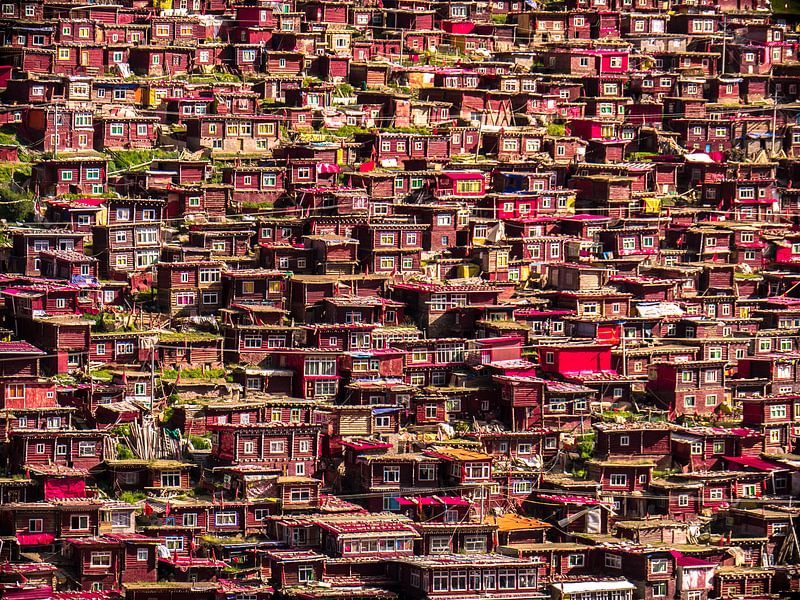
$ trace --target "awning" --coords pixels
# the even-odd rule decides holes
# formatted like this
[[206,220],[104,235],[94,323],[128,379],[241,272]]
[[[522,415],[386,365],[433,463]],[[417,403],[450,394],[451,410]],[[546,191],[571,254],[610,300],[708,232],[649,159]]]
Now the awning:
[[17,534],[16,537],[20,545],[23,546],[48,545],[54,543],[55,537],[53,534],[45,533],[35,533],[31,534]]

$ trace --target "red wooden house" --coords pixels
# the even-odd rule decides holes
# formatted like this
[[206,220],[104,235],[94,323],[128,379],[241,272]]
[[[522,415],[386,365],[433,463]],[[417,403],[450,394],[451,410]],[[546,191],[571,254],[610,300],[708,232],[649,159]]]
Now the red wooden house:
[[50,196],[76,193],[91,195],[104,194],[107,190],[107,159],[99,155],[92,154],[84,156],[77,156],[73,155],[60,158],[53,158],[40,161],[33,166],[32,180],[33,192],[43,196]]

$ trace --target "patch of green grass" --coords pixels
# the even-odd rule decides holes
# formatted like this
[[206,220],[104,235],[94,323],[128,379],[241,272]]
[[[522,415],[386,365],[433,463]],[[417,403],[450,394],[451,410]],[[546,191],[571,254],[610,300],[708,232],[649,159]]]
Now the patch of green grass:
[[109,382],[113,379],[113,375],[109,370],[105,369],[98,369],[90,372],[90,375],[93,379],[103,381]]
[[634,413],[630,411],[624,410],[612,410],[607,412],[601,413],[600,415],[603,420],[614,420],[619,417],[621,417],[626,420],[630,420],[634,417]]
[[208,438],[196,435],[190,435],[189,438],[194,448],[200,450],[204,450],[211,449],[211,442]]
[[119,496],[119,500],[120,500],[129,504],[135,504],[140,501],[147,497],[145,493],[136,491],[123,491]]
[[547,126],[547,134],[551,136],[566,136],[566,127],[564,124],[552,123]]
[[[0,164],[0,218],[10,221],[28,221],[32,219],[34,207],[33,200],[33,194],[21,188],[31,176],[31,165],[24,162],[9,162]],[[8,133],[0,131],[0,143],[7,143]],[[15,137],[11,143],[16,143]]]
[[494,24],[506,24],[508,19],[508,15],[506,14],[492,14],[491,19]]
[[[225,369],[221,368],[206,369],[198,368],[187,368],[180,370],[181,378],[207,380],[218,379],[225,376]],[[173,381],[177,379],[179,371],[172,369],[164,369],[161,374],[161,378],[166,381]]]
[[346,125],[337,129],[320,128],[319,133],[326,135],[329,135],[341,138],[349,138],[357,134],[361,134],[370,133],[369,129],[358,126]]
[[654,157],[659,155],[657,153],[647,152],[634,152],[629,155],[629,160],[638,162],[647,161],[651,160]]
[[18,140],[15,132],[11,131],[4,127],[0,129],[0,145],[18,145]]
[[135,150],[117,151],[110,153],[111,157],[111,161],[109,167],[109,172],[120,171],[127,171],[134,167],[138,167],[152,160],[166,158],[178,158],[178,152],[159,149],[153,150]]
[[431,133],[430,128],[421,126],[412,126],[408,127],[389,127],[382,130],[391,133],[406,133],[413,134],[430,135]]

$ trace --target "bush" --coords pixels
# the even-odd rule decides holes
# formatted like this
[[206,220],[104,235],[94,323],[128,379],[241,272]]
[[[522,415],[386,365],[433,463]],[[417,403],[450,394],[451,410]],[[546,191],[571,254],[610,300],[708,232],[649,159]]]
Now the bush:
[[160,420],[162,424],[166,424],[171,421],[174,414],[174,408],[171,406],[167,406],[161,414],[161,418]]
[[110,429],[110,433],[117,436],[125,436],[130,435],[130,424],[120,424]]
[[211,449],[211,443],[209,439],[201,436],[195,435],[190,435],[189,439],[193,447],[198,450],[206,450]]
[[552,123],[547,126],[547,134],[553,136],[566,136],[566,126],[563,124]]
[[119,500],[120,500],[129,504],[135,504],[147,497],[144,493],[136,491],[123,491],[119,496]]
[[129,447],[121,443],[118,443],[116,448],[117,450],[117,459],[122,460],[127,460],[136,458],[134,454]]
[[591,458],[593,450],[595,441],[593,432],[592,434],[586,434],[580,437],[580,438],[576,443],[576,450],[580,453],[581,458],[586,459]]

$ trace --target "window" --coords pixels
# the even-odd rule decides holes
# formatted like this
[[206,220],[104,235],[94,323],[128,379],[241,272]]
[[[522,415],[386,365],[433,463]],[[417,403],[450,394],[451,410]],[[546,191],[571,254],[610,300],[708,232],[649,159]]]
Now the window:
[[663,558],[653,559],[650,561],[651,573],[654,574],[666,574],[668,570],[668,560]]
[[196,304],[196,297],[194,292],[183,292],[175,294],[175,304],[178,306],[190,306]]
[[28,524],[28,533],[41,533],[43,530],[43,519],[29,519]]
[[627,474],[610,474],[610,486],[615,487],[625,487],[627,484]]
[[424,464],[419,466],[419,474],[418,479],[421,481],[434,481],[436,474],[436,469],[435,465],[431,464]]
[[300,565],[298,568],[298,581],[301,583],[306,583],[311,582],[315,580],[315,574],[313,566],[309,565]]
[[514,569],[498,569],[498,589],[517,589],[517,571]]
[[488,479],[490,476],[490,465],[481,463],[473,464],[467,463],[464,468],[464,473],[465,479]]
[[149,550],[146,548],[140,548],[138,549],[137,550],[137,561],[147,561],[149,558]]
[[140,244],[153,244],[159,242],[159,231],[157,227],[146,227],[137,229],[137,242]]
[[467,570],[457,570],[451,572],[450,577],[450,589],[453,591],[463,591],[467,590]]
[[165,539],[165,545],[167,549],[171,552],[182,552],[184,549],[184,538],[181,536],[166,536]]
[[652,593],[653,597],[665,597],[667,594],[667,582],[658,582],[652,584]]
[[96,455],[96,443],[89,441],[80,441],[78,448],[78,457],[92,457]]
[[215,526],[236,526],[238,523],[238,513],[231,511],[227,511],[225,512],[217,512],[215,515]]
[[709,491],[709,499],[712,500],[721,501],[723,498],[723,488],[711,488]]
[[569,568],[579,568],[585,566],[585,555],[581,554],[569,554],[568,557],[568,564]]
[[484,572],[483,577],[483,586],[484,590],[492,590],[496,589],[497,585],[497,581],[496,574],[492,571]]
[[181,487],[181,475],[179,471],[173,472],[161,472],[161,487]]
[[285,449],[285,443],[281,440],[273,440],[269,442],[269,450],[270,454],[283,454]]
[[90,565],[92,568],[111,567],[111,552],[91,552],[90,557]]
[[395,466],[389,467],[384,467],[383,472],[383,478],[385,483],[399,483],[400,479],[400,468]]
[[746,498],[752,498],[757,496],[757,484],[746,484],[742,486],[742,496]]
[[184,513],[182,519],[183,526],[190,527],[196,527],[198,522],[197,515],[196,513]]
[[449,588],[449,581],[448,572],[434,572],[432,578],[432,587],[433,591],[447,591]]
[[787,405],[774,405],[770,407],[770,412],[769,410],[770,419],[785,419],[787,416]]
[[605,567],[613,569],[622,569],[622,556],[615,554],[606,553],[604,559]]
[[433,536],[430,540],[430,548],[429,550],[431,554],[450,553],[450,540],[449,536]]
[[595,315],[599,314],[599,302],[583,302],[581,305],[582,311],[584,315]]
[[532,490],[532,481],[514,481],[512,485],[512,494],[529,494]]
[[199,269],[200,281],[202,283],[213,283],[221,281],[221,271],[218,269]]
[[89,530],[89,519],[88,515],[72,515],[70,519],[70,530]]
[[681,507],[688,507],[689,505],[689,496],[686,494],[680,494],[678,497],[678,506]]
[[315,396],[332,396],[336,395],[337,391],[337,381],[316,381],[314,387],[314,392]]

